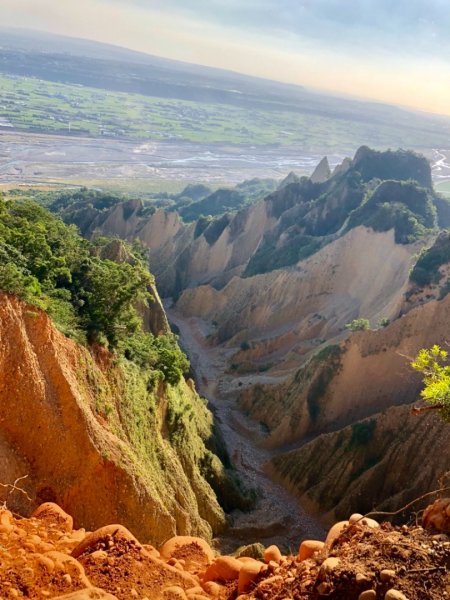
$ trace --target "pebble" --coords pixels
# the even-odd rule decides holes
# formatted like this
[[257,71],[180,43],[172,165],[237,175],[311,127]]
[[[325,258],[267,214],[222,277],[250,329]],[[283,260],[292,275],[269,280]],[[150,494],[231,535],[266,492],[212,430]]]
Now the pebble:
[[359,596],[358,595],[358,600],[376,600],[376,592],[373,590],[368,590],[361,592]]
[[265,564],[255,560],[253,564],[249,563],[245,563],[240,570],[238,578],[238,594],[241,594],[249,590],[251,586],[258,576]]
[[355,513],[350,516],[349,521],[350,524],[353,524],[363,518],[363,515],[359,513]]
[[106,552],[103,550],[98,550],[96,551],[95,551],[90,555],[92,559],[97,560],[102,560],[107,558],[108,556],[107,552]]
[[380,578],[382,582],[388,582],[395,578],[396,574],[395,570],[389,569],[385,569],[380,572]]
[[325,545],[329,547],[332,546],[333,542],[338,538],[349,525],[349,521],[342,521],[334,524],[330,529],[328,533],[325,541]]
[[366,517],[362,519],[361,523],[371,528],[373,528],[375,529],[380,527],[379,523],[376,520],[369,518]]
[[394,589],[391,589],[387,591],[385,595],[384,600],[408,600],[408,599],[403,593],[399,591]]
[[298,556],[298,560],[301,561],[305,560],[311,557],[314,553],[319,552],[324,548],[324,542],[316,540],[306,540],[301,543],[299,550]]
[[272,545],[265,549],[265,550],[263,554],[264,560],[267,564],[271,561],[275,561],[276,563],[280,563],[282,559],[282,555],[279,549],[276,545]]
[[362,573],[357,573],[355,577],[355,580],[357,584],[361,584],[370,582],[371,580],[371,578],[366,575]]
[[55,565],[54,561],[50,558],[46,556],[44,556],[40,554],[36,554],[36,562],[43,567],[50,573],[54,572],[55,566]]
[[377,596],[377,594],[375,590],[366,590],[365,592],[361,592],[359,596],[358,595],[358,600],[376,600]]
[[326,559],[325,560],[320,567],[319,576],[319,577],[323,578],[325,576],[330,574],[341,564],[341,560],[339,558],[335,557],[330,557]]
[[165,600],[186,600],[187,597],[184,591],[181,587],[177,586],[171,586],[164,589],[162,595]]
[[317,586],[317,590],[320,596],[321,595],[329,595],[330,589],[331,589],[329,584],[325,582],[322,582],[321,584]]

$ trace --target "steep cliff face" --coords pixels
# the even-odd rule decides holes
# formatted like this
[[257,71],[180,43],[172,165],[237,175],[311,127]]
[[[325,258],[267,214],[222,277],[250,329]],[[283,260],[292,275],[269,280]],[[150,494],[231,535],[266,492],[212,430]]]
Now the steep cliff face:
[[413,310],[387,327],[379,330],[355,333],[339,346],[324,349],[292,378],[279,386],[257,386],[242,393],[241,406],[257,420],[265,423],[271,431],[265,443],[274,447],[301,440],[308,436],[340,428],[359,420],[376,414],[394,405],[409,404],[417,399],[420,386],[420,377],[412,371],[409,364],[420,348],[438,344],[445,344],[450,338],[450,296],[440,302],[432,301]]
[[[312,179],[288,177],[279,188],[263,200],[236,213],[222,215],[218,219],[200,218],[196,223],[184,223],[176,213],[144,206],[142,202],[134,200],[106,207],[101,202],[94,215],[88,202],[72,203],[66,206],[56,201],[54,209],[59,211],[65,220],[79,225],[84,236],[90,236],[95,230],[129,239],[139,238],[151,251],[151,269],[157,278],[158,286],[163,296],[177,296],[185,289],[208,283],[217,289],[224,286],[235,276],[251,276],[295,265],[341,235],[352,212],[364,206],[350,226],[365,225],[384,232],[394,226],[398,242],[408,243],[423,233],[424,229],[433,225],[434,213],[420,219],[420,198],[431,211],[435,197],[431,188],[431,170],[425,158],[410,152],[377,152],[362,146],[352,161],[348,160],[330,176],[327,160],[322,161]],[[395,184],[406,180],[415,180],[404,188]],[[407,208],[408,201],[416,195],[419,200]],[[396,180],[383,186],[385,180]],[[365,201],[374,194],[371,203]],[[406,200],[399,197],[402,190]]]
[[415,265],[410,274],[408,289],[405,294],[405,300],[402,306],[402,312],[406,313],[414,307],[425,303],[432,299],[437,300],[444,298],[450,292],[450,233],[446,230],[440,232],[438,236],[430,246],[423,249]]
[[259,348],[259,363],[272,364],[274,368],[298,366],[307,355],[325,341],[341,335],[345,324],[359,316],[370,318],[375,323],[383,317],[391,318],[398,312],[413,256],[421,245],[395,245],[393,232],[377,233],[359,226],[295,267],[243,279],[236,277],[220,291],[210,286],[203,286],[186,290],[177,303],[177,309],[185,316],[196,316],[218,324],[216,340],[220,343],[238,344],[252,339],[252,349],[241,360],[250,359]]
[[[357,422],[339,431],[323,435],[301,448],[278,456],[271,461],[270,470],[274,477],[294,493],[301,503],[317,514],[326,522],[345,519],[355,511],[365,513],[374,510],[395,511],[422,495],[438,488],[438,479],[450,470],[450,456],[448,450],[448,426],[434,416],[411,416],[409,406],[393,407],[364,421]],[[415,512],[423,507],[423,503],[414,506]]]
[[323,349],[290,380],[279,386],[257,386],[246,390],[241,397],[241,406],[256,420],[265,424],[269,430],[264,443],[280,451],[269,463],[269,472],[297,496],[305,507],[322,516],[326,520],[343,519],[356,510],[363,513],[372,510],[396,510],[420,495],[438,487],[438,479],[450,469],[450,456],[448,452],[448,426],[434,415],[416,416],[411,415],[411,404],[418,400],[421,386],[420,376],[412,370],[409,364],[420,348],[446,344],[450,338],[450,296],[440,301],[431,301],[414,309],[383,329],[354,333],[343,343]]
[[25,474],[29,477],[22,483],[33,500],[32,504],[19,495],[9,501],[10,507],[26,514],[42,501],[56,501],[73,514],[77,525],[91,529],[110,522],[122,522],[144,539],[160,543],[175,533],[200,534],[207,537],[224,527],[224,515],[211,488],[205,479],[203,465],[207,463],[210,474],[220,480],[224,470],[219,461],[205,446],[212,434],[212,418],[192,386],[183,381],[177,386],[153,385],[135,366],[124,359],[117,365],[105,351],[98,350],[96,361],[87,350],[68,339],[55,329],[45,313],[10,296],[2,294],[0,298],[0,399],[2,410],[0,421],[0,482],[11,482]]

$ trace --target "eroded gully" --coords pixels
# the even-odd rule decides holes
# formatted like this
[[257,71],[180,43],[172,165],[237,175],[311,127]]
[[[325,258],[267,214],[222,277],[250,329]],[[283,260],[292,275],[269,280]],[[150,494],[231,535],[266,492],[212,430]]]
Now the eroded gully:
[[209,346],[206,337],[208,332],[203,321],[195,318],[185,318],[172,309],[166,308],[170,321],[179,328],[180,343],[189,356],[196,378],[199,393],[207,398],[221,430],[229,454],[240,477],[247,486],[257,490],[258,500],[255,509],[247,513],[239,511],[233,513],[233,525],[217,540],[222,552],[228,552],[241,545],[260,541],[265,545],[276,544],[293,552],[297,550],[300,540],[307,538],[322,539],[325,531],[318,520],[308,514],[290,494],[280,485],[271,479],[265,470],[265,465],[276,452],[258,446],[261,435],[259,424],[246,417],[238,408],[236,402],[236,394],[229,393],[227,377],[224,373],[229,350]]

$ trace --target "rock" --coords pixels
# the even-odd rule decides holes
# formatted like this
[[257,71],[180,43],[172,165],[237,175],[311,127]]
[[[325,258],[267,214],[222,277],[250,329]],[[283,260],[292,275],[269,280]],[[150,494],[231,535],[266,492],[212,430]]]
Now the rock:
[[81,590],[60,596],[56,597],[55,600],[117,600],[117,597],[99,588],[94,588],[90,588]]
[[330,529],[325,540],[325,545],[330,548],[335,541],[349,525],[349,521],[342,521],[334,524]]
[[42,567],[50,574],[54,571],[55,567],[55,563],[54,562],[50,557],[37,553],[36,555],[35,553],[35,559],[38,564]]
[[450,510],[450,498],[442,498],[437,500],[431,505],[428,506],[424,511],[422,519],[422,524],[425,529],[433,529],[445,533],[450,533],[450,518],[449,514]]
[[190,595],[197,594],[201,595],[204,594],[204,589],[198,585],[198,586],[193,587],[186,590],[186,595]]
[[348,523],[353,524],[363,519],[363,515],[359,513],[354,513],[350,516],[349,521],[350,522]]
[[226,582],[238,579],[239,573],[245,563],[244,563],[233,557],[229,556],[220,556],[209,566],[203,576],[203,580],[204,582],[217,580]]
[[318,164],[315,169],[310,178],[313,183],[322,183],[328,180],[331,175],[331,171],[327,157],[325,155]]
[[283,583],[284,579],[281,575],[274,575],[274,576],[267,578],[262,581],[260,585],[263,589],[271,587],[277,584]]
[[371,578],[366,575],[362,573],[357,573],[355,577],[355,580],[357,584],[361,584],[368,583],[371,581]]
[[362,524],[374,529],[378,528],[380,527],[379,523],[375,520],[367,517],[364,517],[361,522]]
[[257,578],[261,571],[265,567],[264,563],[254,560],[253,563],[248,562],[244,563],[239,573],[238,582],[238,594],[244,593],[250,589],[252,584]]
[[352,163],[352,162],[351,158],[347,157],[345,158],[344,158],[343,162],[337,165],[336,166],[333,171],[332,175],[342,174],[346,172],[351,167]]
[[177,560],[182,559],[184,562],[184,568],[192,573],[196,573],[204,569],[214,561],[214,552],[206,541],[198,537],[188,536],[174,536],[163,544],[160,550],[161,559],[166,559],[170,563],[171,560]]
[[278,187],[278,189],[281,189],[293,183],[299,183],[301,178],[292,171],[281,181],[281,182]]
[[298,556],[298,560],[301,561],[305,560],[311,557],[314,553],[322,551],[325,545],[324,542],[319,541],[315,540],[304,540],[301,544],[299,550]]
[[218,598],[220,597],[223,590],[223,586],[213,581],[209,581],[205,583],[204,583],[203,587],[206,592],[212,597],[214,598]]
[[47,558],[51,559],[54,564],[56,569],[65,572],[71,571],[72,579],[77,579],[83,586],[88,587],[91,585],[89,580],[86,575],[83,565],[77,560],[71,556],[62,552],[53,550],[45,554]]
[[1,507],[0,510],[0,525],[13,525],[14,523],[14,518],[11,512],[5,508]]
[[98,550],[96,551],[95,551],[90,555],[92,559],[97,560],[103,560],[107,558],[108,556],[107,552],[106,552],[103,550]]
[[68,514],[58,505],[52,502],[47,502],[42,504],[33,512],[31,516],[44,521],[48,523],[48,524],[53,523],[63,530],[69,532],[73,531],[73,518]]
[[326,582],[322,582],[317,586],[317,590],[320,596],[326,596],[330,595],[331,590],[331,586]]
[[329,575],[339,567],[341,563],[340,559],[336,557],[330,557],[325,559],[320,568],[319,573],[319,578],[324,579],[328,575]]
[[368,590],[361,592],[359,596],[358,595],[358,600],[376,600],[376,592],[373,590]]
[[135,544],[140,547],[138,540],[133,535],[130,531],[121,525],[114,524],[112,525],[108,525],[96,530],[85,537],[83,541],[75,547],[71,554],[72,557],[77,558],[86,552],[94,551],[99,544],[102,543],[106,544],[110,539],[117,538],[125,539]]
[[407,596],[406,596],[401,592],[397,590],[393,589],[389,589],[386,593],[384,597],[384,600],[408,600]]
[[264,554],[265,549],[262,543],[255,543],[239,547],[233,554],[234,558],[246,557],[250,557],[256,559],[262,559]]
[[389,569],[383,569],[380,573],[380,578],[382,582],[388,582],[395,578],[396,574],[395,570]]
[[182,588],[178,586],[172,586],[165,588],[162,592],[162,596],[164,600],[186,600],[187,598],[186,594]]
[[279,549],[276,545],[270,545],[264,552],[263,557],[265,562],[268,563],[273,560],[274,561],[278,563],[281,562],[282,556],[282,555]]

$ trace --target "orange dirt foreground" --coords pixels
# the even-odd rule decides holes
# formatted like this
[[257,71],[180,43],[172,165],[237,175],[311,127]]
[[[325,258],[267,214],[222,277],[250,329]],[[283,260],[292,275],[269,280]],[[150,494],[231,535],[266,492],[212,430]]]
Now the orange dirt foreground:
[[[0,507],[0,598],[6,600],[14,598],[84,600],[96,599],[115,600],[198,600],[212,598],[220,600],[291,600],[328,598],[343,600],[410,600],[429,599],[442,600],[450,596],[450,539],[446,534],[426,531],[421,527],[395,527],[356,515],[331,527],[325,542],[306,540],[301,543],[297,555],[283,556],[276,546],[267,547],[261,560],[248,557],[218,556],[206,541],[196,537],[176,536],[165,542],[159,550],[150,545],[142,544],[123,526],[112,524],[91,532],[73,529],[73,519],[54,503],[47,503],[38,508],[29,519],[15,516],[5,507]],[[427,510],[427,516],[447,511],[450,501],[441,500]]]

